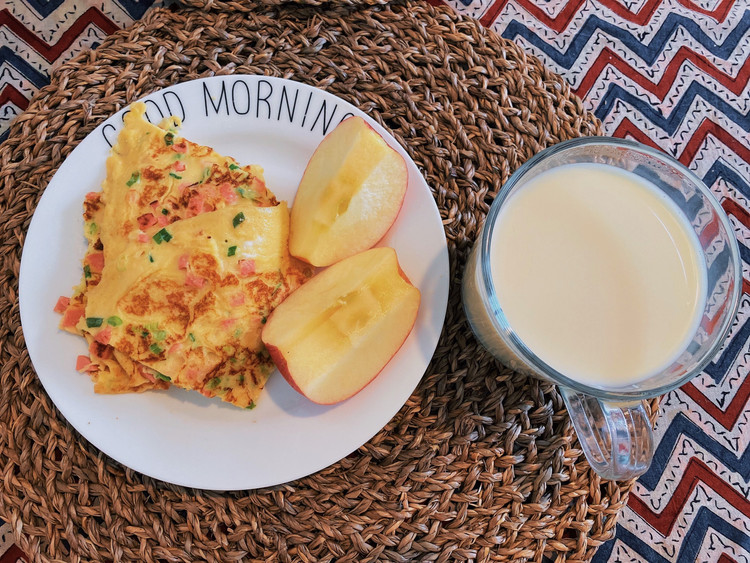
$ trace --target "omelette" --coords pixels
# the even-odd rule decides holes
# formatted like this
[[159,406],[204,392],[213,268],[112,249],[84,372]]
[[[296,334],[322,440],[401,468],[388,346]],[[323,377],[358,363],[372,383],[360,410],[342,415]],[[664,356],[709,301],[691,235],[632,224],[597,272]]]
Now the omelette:
[[272,309],[313,274],[310,268],[288,255],[289,212],[284,202],[279,203],[266,187],[260,166],[240,166],[236,161],[178,136],[179,119],[172,117],[155,126],[144,119],[145,104],[134,104],[124,119],[124,126],[107,162],[107,174],[100,193],[87,194],[84,204],[84,233],[89,244],[83,263],[83,279],[71,298],[61,298],[56,309],[63,314],[62,328],[83,335],[89,343],[89,357],[79,359],[78,368],[91,374],[96,393],[119,393],[164,388],[172,384],[244,407],[253,407],[274,366],[260,339],[261,329]]

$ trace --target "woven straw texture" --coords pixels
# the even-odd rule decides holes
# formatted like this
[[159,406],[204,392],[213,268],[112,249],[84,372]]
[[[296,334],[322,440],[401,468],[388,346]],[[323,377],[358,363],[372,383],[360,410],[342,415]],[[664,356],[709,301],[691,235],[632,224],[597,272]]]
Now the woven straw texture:
[[[590,470],[579,449],[561,399],[553,386],[505,370],[480,348],[470,332],[461,307],[459,285],[463,263],[498,187],[528,157],[559,140],[598,133],[598,124],[559,78],[513,45],[449,10],[423,4],[366,2],[246,5],[196,0],[175,8],[158,10],[64,66],[17,121],[0,151],[2,255],[0,310],[0,460],[2,475],[0,517],[11,523],[20,546],[37,560],[192,561],[406,561],[585,560],[613,533],[617,515],[633,483],[601,482]],[[264,490],[223,494],[184,489],[146,478],[106,458],[67,424],[43,391],[24,347],[17,301],[19,261],[25,232],[41,193],[64,158],[99,122],[140,96],[184,80],[229,73],[265,74],[298,80],[329,91],[358,106],[391,131],[423,171],[440,210],[448,240],[451,263],[451,293],[444,331],[433,359],[419,387],[394,419],[364,447],[325,470],[296,482]]]

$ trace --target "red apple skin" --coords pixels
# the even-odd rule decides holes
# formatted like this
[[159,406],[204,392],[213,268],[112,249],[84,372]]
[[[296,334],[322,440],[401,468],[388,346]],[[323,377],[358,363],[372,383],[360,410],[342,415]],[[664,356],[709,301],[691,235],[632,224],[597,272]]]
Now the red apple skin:
[[294,390],[303,395],[305,394],[299,388],[289,372],[288,365],[281,351],[275,346],[271,344],[264,343],[269,354],[276,367],[287,382]]

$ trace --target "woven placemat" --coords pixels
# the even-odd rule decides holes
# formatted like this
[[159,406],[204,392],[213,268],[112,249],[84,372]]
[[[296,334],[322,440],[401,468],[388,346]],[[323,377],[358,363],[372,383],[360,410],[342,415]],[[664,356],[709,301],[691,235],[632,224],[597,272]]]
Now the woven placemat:
[[[0,151],[2,258],[0,309],[0,460],[2,475],[0,517],[11,523],[21,548],[38,560],[191,561],[407,561],[589,559],[599,544],[613,536],[617,512],[624,505],[631,483],[602,482],[590,470],[579,449],[561,398],[553,386],[509,372],[477,345],[461,308],[459,284],[464,261],[497,189],[523,161],[546,146],[571,137],[596,134],[599,126],[561,79],[513,45],[450,10],[421,3],[304,5],[276,2],[253,6],[196,0],[182,6],[158,10],[60,68],[13,127]],[[193,78],[232,73],[266,74],[298,80],[329,91],[358,106],[391,131],[425,174],[439,208],[450,248],[451,292],[444,331],[433,359],[419,387],[394,419],[366,445],[326,470],[292,483],[263,490],[224,494],[185,489],[147,478],[110,460],[83,439],[63,419],[41,387],[25,350],[18,312],[18,270],[24,234],[41,193],[62,161],[97,124],[131,101],[157,89]]]

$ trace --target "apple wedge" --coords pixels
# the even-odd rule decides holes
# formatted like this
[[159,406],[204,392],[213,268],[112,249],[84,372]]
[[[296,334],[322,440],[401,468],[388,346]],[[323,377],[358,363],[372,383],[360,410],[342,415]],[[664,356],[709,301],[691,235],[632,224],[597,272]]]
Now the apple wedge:
[[408,174],[405,159],[386,143],[384,139],[361,118],[355,116],[342,121],[320,144],[309,161],[298,188],[292,208],[290,227],[290,254],[315,266],[327,266],[372,247],[383,237],[396,219],[402,205],[408,181]]
[[392,248],[375,248],[342,260],[317,275],[285,299],[270,315],[262,332],[262,339],[280,372],[293,388],[317,404],[333,404],[353,396],[376,377],[400,348],[414,325],[420,301],[420,291],[412,285],[399,266],[396,253]]

